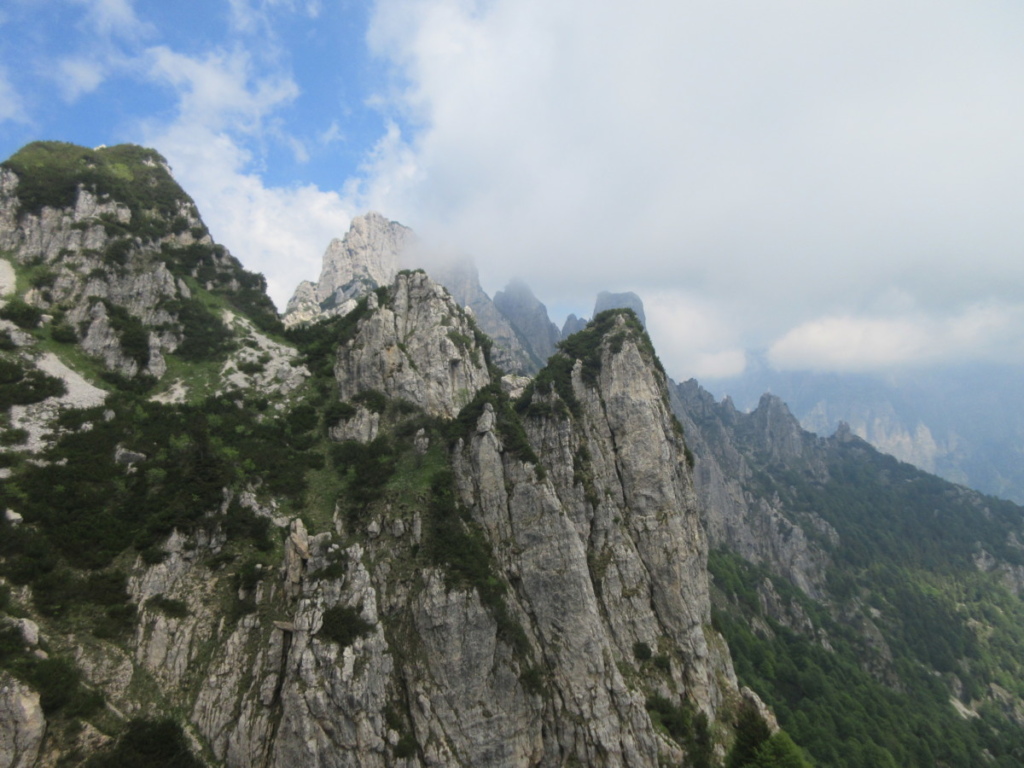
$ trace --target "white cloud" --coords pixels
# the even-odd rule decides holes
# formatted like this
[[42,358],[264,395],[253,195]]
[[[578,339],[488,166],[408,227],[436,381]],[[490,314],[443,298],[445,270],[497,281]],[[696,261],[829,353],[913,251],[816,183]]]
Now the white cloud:
[[248,132],[258,131],[268,113],[295,98],[300,90],[290,77],[280,72],[261,77],[253,77],[251,58],[243,48],[229,53],[221,51],[211,52],[200,58],[191,57],[162,46],[149,49],[150,76],[174,86],[178,94],[179,121],[201,125],[217,130],[229,127],[233,130]]
[[327,129],[321,132],[317,136],[317,140],[320,144],[325,146],[337,142],[345,140],[345,134],[336,120],[331,122]]
[[237,31],[245,33],[265,33],[273,27],[272,17],[273,13],[301,13],[312,19],[316,19],[322,11],[322,0],[228,0],[232,25]]
[[1015,33],[1024,21],[1024,8],[939,1],[924,15],[915,3],[872,0],[853,4],[668,2],[580,4],[571,0],[378,0],[369,39],[372,47],[399,75],[378,100],[398,125],[377,147],[359,188],[368,202],[430,237],[456,243],[479,259],[486,288],[493,291],[515,274],[524,277],[539,295],[560,295],[569,290],[622,289],[629,282],[640,294],[670,286],[736,311],[737,345],[759,348],[818,317],[864,316],[880,294],[894,288],[939,318],[962,306],[1024,294],[1022,193],[1024,181],[1024,52]]
[[84,95],[92,92],[102,83],[106,75],[106,67],[98,61],[80,58],[70,58],[57,61],[57,79],[64,98],[67,102],[72,102]]
[[784,335],[769,348],[768,359],[777,369],[795,369],[861,371],[925,365],[955,361],[1024,362],[1024,306],[989,303],[970,307],[949,317],[922,313],[885,317],[843,316],[823,317],[801,324]]
[[20,94],[10,81],[6,69],[0,66],[0,122],[9,121],[22,122],[26,120],[23,103]]
[[71,0],[76,4],[86,6],[89,20],[95,31],[103,37],[118,36],[129,38],[136,38],[150,31],[150,27],[139,20],[135,12],[132,0]]
[[740,374],[746,366],[746,355],[739,343],[738,330],[720,307],[715,307],[697,298],[678,291],[655,291],[643,297],[648,332],[670,376],[681,380],[695,377],[700,379],[729,377]]
[[227,247],[248,269],[264,273],[271,297],[281,310],[300,280],[318,277],[322,253],[332,237],[340,236],[348,227],[350,212],[338,193],[322,191],[313,185],[270,187],[252,170],[253,156],[245,142],[262,138],[265,120],[297,93],[296,85],[280,72],[261,77],[253,73],[250,58],[243,53],[214,53],[195,59],[160,47],[150,51],[151,75],[172,85],[178,94],[178,115],[170,125],[151,124],[145,128],[146,141],[167,157],[179,182],[196,201],[215,239]]

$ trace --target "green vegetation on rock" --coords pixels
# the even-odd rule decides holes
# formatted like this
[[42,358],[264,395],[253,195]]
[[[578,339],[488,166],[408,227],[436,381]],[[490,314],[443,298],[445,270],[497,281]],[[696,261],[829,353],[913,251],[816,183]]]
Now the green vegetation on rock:
[[109,197],[127,205],[132,213],[131,232],[141,235],[158,236],[172,231],[158,222],[173,223],[182,206],[191,206],[192,202],[170,175],[163,157],[154,150],[128,145],[91,149],[63,142],[39,141],[25,146],[1,164],[19,175],[17,194],[22,213],[39,214],[44,207],[65,208],[73,205],[80,187],[87,189],[101,198]]

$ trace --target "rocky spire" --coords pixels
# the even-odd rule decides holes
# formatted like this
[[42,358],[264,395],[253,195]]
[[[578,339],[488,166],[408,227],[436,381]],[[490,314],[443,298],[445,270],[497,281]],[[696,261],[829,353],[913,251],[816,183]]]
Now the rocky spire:
[[545,305],[536,298],[530,288],[522,280],[513,280],[506,286],[505,290],[495,293],[494,304],[512,325],[527,351],[538,366],[542,366],[554,352],[561,335],[557,327],[550,320]]
[[345,314],[353,308],[357,299],[376,288],[391,283],[398,271],[401,254],[413,241],[412,230],[375,212],[369,212],[352,220],[349,230],[342,239],[333,239],[324,254],[321,275],[315,284],[304,280],[286,306],[285,323],[291,325],[337,314]]

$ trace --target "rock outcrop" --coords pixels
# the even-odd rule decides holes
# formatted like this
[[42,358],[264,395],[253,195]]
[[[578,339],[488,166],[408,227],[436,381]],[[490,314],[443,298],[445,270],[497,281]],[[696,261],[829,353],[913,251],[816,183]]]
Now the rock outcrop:
[[335,374],[341,399],[348,400],[362,392],[374,390],[393,398],[405,399],[432,414],[452,418],[473,398],[477,391],[490,383],[487,356],[474,325],[445,289],[420,271],[399,274],[382,305],[375,294],[368,296],[365,318],[361,319],[355,335],[338,349]]
[[46,727],[46,723],[40,703],[39,694],[5,672],[0,671],[0,768],[33,768],[37,763]]
[[286,326],[293,326],[348,313],[355,309],[358,299],[383,286],[390,285],[402,267],[427,268],[432,278],[445,287],[460,306],[471,311],[478,325],[494,342],[494,363],[513,373],[535,372],[540,366],[524,348],[514,329],[481,287],[477,270],[471,260],[424,252],[411,230],[373,211],[352,220],[350,229],[343,239],[333,239],[324,255],[321,275],[316,283],[302,281],[287,305],[283,318]]
[[561,339],[561,333],[549,318],[546,307],[535,296],[525,283],[517,280],[509,283],[504,290],[496,293],[494,299],[495,306],[506,318],[518,335],[528,353],[539,369],[555,351],[557,342]]
[[[225,249],[214,244],[193,202],[176,183],[162,157],[154,151],[128,145],[94,150],[40,141],[21,150],[0,168],[0,250],[8,252],[31,286],[20,299],[43,314],[60,343],[77,343],[109,372],[130,380],[145,376],[159,379],[167,372],[166,355],[176,353],[193,357],[224,344],[229,332],[218,328],[220,320],[197,294],[204,292],[224,298],[270,326],[278,325],[261,276],[247,273]],[[42,181],[32,173],[43,164],[51,166]],[[136,181],[129,191],[124,187],[125,176]]]
[[603,291],[598,294],[595,302],[594,313],[595,317],[600,313],[606,310],[622,308],[631,310],[636,314],[642,325],[646,326],[646,321],[642,299],[635,292],[623,292],[615,293]]
[[305,281],[300,284],[285,310],[286,324],[291,325],[345,313],[354,308],[356,300],[378,287],[390,284],[399,270],[403,251],[412,243],[413,235],[410,229],[375,212],[370,212],[352,220],[349,230],[342,239],[333,239],[324,252],[321,275],[316,283]]
[[706,527],[712,546],[727,548],[752,562],[764,564],[793,583],[809,595],[821,597],[829,558],[804,530],[804,525],[830,540],[836,540],[836,534],[826,522],[811,513],[797,518],[792,510],[786,510],[776,496],[760,493],[753,486],[753,468],[767,463],[795,464],[824,476],[825,470],[820,453],[820,439],[803,431],[780,399],[766,394],[757,409],[749,414],[739,413],[727,398],[719,403],[693,379],[674,387],[673,402],[676,413],[683,424],[695,459],[694,478],[702,504]]

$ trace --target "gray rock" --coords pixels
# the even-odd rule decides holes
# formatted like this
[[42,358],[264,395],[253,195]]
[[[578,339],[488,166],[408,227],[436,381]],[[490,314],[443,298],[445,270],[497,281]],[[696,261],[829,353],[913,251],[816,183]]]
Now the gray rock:
[[36,766],[46,728],[46,722],[40,703],[39,694],[32,690],[5,671],[0,671],[0,768],[32,768]]
[[511,281],[504,290],[494,295],[494,305],[506,317],[533,361],[539,369],[555,351],[557,342],[561,339],[561,333],[549,318],[546,307],[533,294],[527,285],[521,281]]
[[623,308],[632,310],[636,314],[642,325],[646,325],[643,303],[639,296],[632,292],[611,293],[603,290],[597,297],[594,309],[594,316],[605,310]]
[[561,330],[560,336],[563,340],[576,333],[585,329],[588,321],[584,318],[579,318],[574,314],[570,314],[566,319]]
[[363,391],[377,390],[393,398],[405,399],[436,415],[454,417],[490,379],[483,351],[476,342],[473,328],[465,314],[443,287],[433,281],[422,272],[400,274],[392,286],[390,304],[379,308],[361,321],[355,336],[338,350],[335,372],[341,398],[346,400]]

